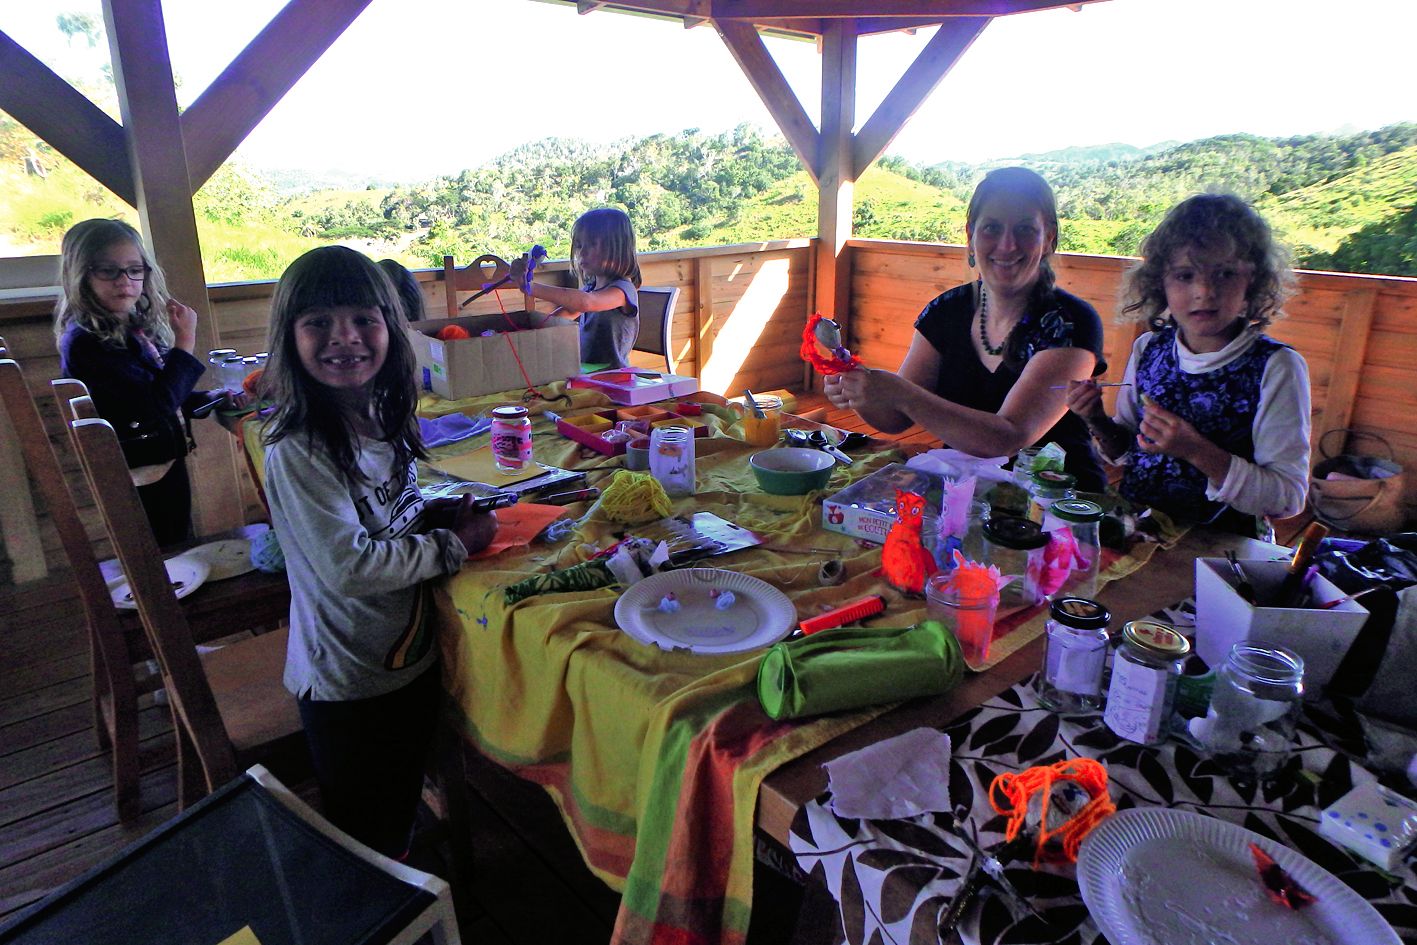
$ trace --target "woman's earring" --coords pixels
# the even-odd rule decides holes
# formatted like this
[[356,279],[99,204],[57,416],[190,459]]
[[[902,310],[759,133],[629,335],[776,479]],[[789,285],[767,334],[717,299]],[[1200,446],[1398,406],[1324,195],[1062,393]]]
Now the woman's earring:
[[970,249],[967,258],[968,266],[972,269],[976,267],[976,260],[975,255],[972,249]]

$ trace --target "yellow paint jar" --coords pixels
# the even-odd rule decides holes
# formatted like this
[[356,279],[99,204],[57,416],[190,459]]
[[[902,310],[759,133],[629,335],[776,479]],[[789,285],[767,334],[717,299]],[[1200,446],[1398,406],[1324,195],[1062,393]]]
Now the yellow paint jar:
[[741,421],[743,440],[747,443],[755,446],[768,447],[776,445],[781,435],[781,416],[783,404],[782,399],[775,395],[756,395],[754,399],[762,413],[763,417],[757,417],[750,406],[746,402],[742,404],[743,415]]

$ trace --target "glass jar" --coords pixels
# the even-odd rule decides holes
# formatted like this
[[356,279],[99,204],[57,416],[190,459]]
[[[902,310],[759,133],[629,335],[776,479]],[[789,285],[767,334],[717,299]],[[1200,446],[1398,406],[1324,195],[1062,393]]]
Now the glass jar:
[[1302,657],[1280,646],[1240,641],[1233,645],[1226,660],[1217,671],[1210,706],[1205,717],[1191,721],[1190,730],[1220,765],[1235,775],[1262,777],[1276,772],[1288,756],[1304,694]]
[[1182,663],[1191,650],[1189,641],[1172,627],[1153,620],[1134,620],[1124,625],[1119,646],[1114,657],[1104,716],[1105,723],[1119,737],[1142,744],[1151,744],[1162,740],[1170,719],[1178,680],[1182,672]]
[[649,471],[664,488],[667,495],[672,498],[692,496],[696,491],[695,446],[692,430],[676,424],[652,428],[650,442]]
[[220,366],[219,378],[223,389],[234,393],[242,391],[242,384],[245,378],[245,369],[244,358],[234,353],[225,357]]
[[1034,462],[1042,447],[1032,446],[1020,450],[1015,457],[1012,469],[1013,483],[1026,492],[1030,490],[1031,484],[1031,478],[1034,471]]
[[1086,598],[1070,596],[1057,598],[1051,603],[1049,619],[1045,626],[1045,653],[1042,675],[1039,681],[1039,699],[1044,706],[1054,711],[1067,713],[1094,712],[1102,706],[1102,678],[1106,662],[1110,614],[1101,604]]
[[1044,551],[1048,541],[1039,524],[1017,516],[992,515],[982,528],[985,563],[996,566],[1001,576],[1013,578],[1000,591],[999,609],[1003,610],[1034,606],[1042,600],[1038,582],[1043,565]]
[[1028,487],[1030,497],[1028,518],[1043,525],[1045,511],[1056,501],[1077,498],[1074,489],[1077,478],[1071,474],[1050,470],[1041,470],[1033,473]]
[[770,447],[776,445],[780,437],[781,427],[782,398],[776,395],[752,395],[752,399],[763,413],[763,417],[758,417],[748,403],[748,395],[744,397],[743,413],[741,427],[744,441],[753,446]]
[[1071,571],[1061,586],[1061,592],[1068,592],[1084,597],[1091,597],[1096,593],[1101,549],[1099,533],[1103,510],[1099,504],[1085,499],[1067,498],[1057,500],[1045,511],[1042,524],[1044,531],[1050,534],[1060,528],[1066,527],[1070,533],[1072,548],[1068,549],[1071,559]]
[[531,422],[526,407],[518,405],[504,405],[493,408],[490,432],[490,446],[497,468],[505,472],[521,471],[532,462]]
[[941,623],[953,634],[959,643],[962,657],[967,667],[974,670],[984,670],[988,661],[997,611],[997,597],[993,595],[961,597],[958,590],[952,583],[952,575],[940,571],[926,580],[927,617]]
[[236,349],[228,348],[223,348],[219,349],[210,349],[207,363],[215,370],[219,370],[226,358],[237,354]]

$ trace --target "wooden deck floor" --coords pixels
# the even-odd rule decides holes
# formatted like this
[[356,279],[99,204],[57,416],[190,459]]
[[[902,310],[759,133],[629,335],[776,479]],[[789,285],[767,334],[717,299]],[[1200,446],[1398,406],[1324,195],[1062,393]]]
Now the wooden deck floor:
[[[82,612],[67,581],[60,575],[20,593],[0,592],[0,920],[117,852],[177,813],[175,757],[167,708],[149,703],[140,713],[143,814],[131,823],[120,824],[113,809],[109,763],[95,741],[90,705],[91,685]],[[538,945],[553,941],[567,945],[600,945],[610,938],[619,898],[587,871],[546,794],[488,763],[469,760],[474,860],[471,915],[463,917],[463,937],[488,945]],[[778,887],[758,893],[753,943],[786,942],[795,910],[791,891]],[[862,428],[855,416],[830,408],[820,396],[798,395],[797,411],[848,429]],[[898,439],[927,446],[934,438],[911,430]]]

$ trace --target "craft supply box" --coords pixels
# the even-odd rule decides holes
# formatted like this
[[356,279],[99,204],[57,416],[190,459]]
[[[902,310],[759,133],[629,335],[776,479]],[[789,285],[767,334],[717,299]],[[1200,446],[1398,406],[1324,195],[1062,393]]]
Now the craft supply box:
[[939,515],[943,490],[943,479],[938,475],[896,463],[892,463],[825,499],[822,508],[822,526],[826,529],[869,541],[884,543],[887,534],[896,520],[896,489],[925,496],[927,520]]
[[602,391],[616,404],[631,406],[654,402],[695,393],[700,389],[697,378],[633,369],[613,369],[571,377],[568,387],[577,388],[588,388]]
[[[1315,699],[1330,680],[1370,613],[1357,601],[1346,601],[1331,609],[1258,607],[1241,598],[1230,581],[1228,562],[1222,558],[1197,558],[1196,563],[1196,652],[1211,668],[1223,665],[1233,644],[1242,640],[1276,644],[1290,649],[1304,660],[1305,697]],[[1287,571],[1287,561],[1241,560],[1240,565],[1255,588],[1258,600],[1273,599]],[[1314,576],[1309,586],[1316,602],[1339,600],[1346,595],[1322,576]]]
[[[528,386],[566,380],[580,372],[578,328],[573,321],[520,311],[504,314],[462,316],[453,318],[424,320],[411,323],[409,332],[416,358],[420,386],[444,398],[454,400],[503,391],[524,389]],[[470,338],[447,341],[438,340],[436,333],[452,324],[468,331]],[[490,330],[498,333],[487,337],[480,333]]]

